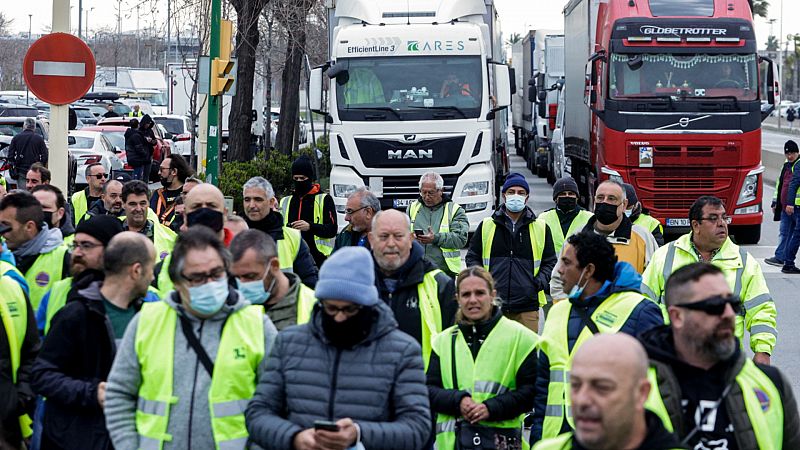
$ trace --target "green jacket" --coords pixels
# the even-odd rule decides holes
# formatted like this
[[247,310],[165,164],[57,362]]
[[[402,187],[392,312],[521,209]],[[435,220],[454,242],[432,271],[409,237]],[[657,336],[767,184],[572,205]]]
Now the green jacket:
[[456,275],[449,269],[442,252],[441,248],[456,249],[463,249],[468,242],[469,224],[466,212],[456,204],[452,205],[456,211],[449,226],[449,232],[438,233],[445,209],[445,204],[452,201],[446,195],[440,204],[433,207],[426,207],[420,197],[417,201],[422,205],[413,221],[412,228],[416,230],[422,230],[427,234],[429,226],[434,231],[434,240],[432,244],[424,245],[425,255],[436,267],[451,275]]

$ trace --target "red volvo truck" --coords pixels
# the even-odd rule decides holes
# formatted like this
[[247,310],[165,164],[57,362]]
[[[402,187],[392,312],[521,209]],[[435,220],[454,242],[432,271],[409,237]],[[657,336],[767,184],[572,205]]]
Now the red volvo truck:
[[701,195],[714,195],[722,199],[731,218],[730,229],[738,243],[757,243],[760,238],[762,211],[761,123],[772,109],[761,110],[762,98],[773,106],[779,102],[779,79],[775,63],[758,55],[751,8],[746,0],[571,0],[564,9],[566,87],[565,154],[573,176],[579,183],[582,204],[591,205],[597,183],[610,178],[633,184],[644,207],[664,224],[666,233],[674,234],[689,231],[688,209]]

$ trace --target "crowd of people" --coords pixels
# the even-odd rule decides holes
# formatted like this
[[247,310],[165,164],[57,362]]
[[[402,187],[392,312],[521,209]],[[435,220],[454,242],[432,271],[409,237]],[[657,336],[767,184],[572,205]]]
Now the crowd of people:
[[[728,217],[721,199],[703,195],[690,208],[691,232],[665,245],[662,226],[643,209],[632,187],[610,179],[597,186],[592,213],[579,206],[577,182],[567,177],[553,184],[553,208],[538,215],[527,205],[532,190],[522,174],[509,174],[502,187],[502,204],[469,235],[468,214],[445,193],[443,177],[431,171],[419,179],[419,198],[404,211],[381,209],[381,201],[365,187],[351,193],[344,210],[347,226],[338,234],[337,207],[316,181],[311,161],[302,156],[292,164],[292,194],[278,199],[270,180],[256,176],[242,185],[243,217],[232,215],[219,188],[198,180],[179,156],[169,156],[159,168],[162,187],[152,193],[141,179],[109,178],[101,164],[86,167],[88,186],[67,201],[42,165],[31,165],[26,177],[32,192],[11,191],[0,200],[0,231],[4,246],[0,264],[0,449],[182,449],[186,448],[335,450],[354,449],[592,449],[800,449],[800,419],[789,379],[769,363],[777,342],[776,309],[757,261],[728,237]],[[755,356],[746,356],[745,340]]]

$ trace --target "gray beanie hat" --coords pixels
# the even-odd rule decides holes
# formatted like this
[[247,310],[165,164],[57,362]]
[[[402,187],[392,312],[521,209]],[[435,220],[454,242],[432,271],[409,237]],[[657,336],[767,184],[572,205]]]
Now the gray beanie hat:
[[369,251],[362,247],[353,246],[342,248],[331,255],[323,264],[319,272],[319,278],[315,288],[315,296],[322,300],[342,300],[365,306],[374,306],[380,301],[375,283],[374,264],[372,256]]
[[570,177],[563,177],[555,182],[553,186],[553,199],[556,199],[559,194],[563,192],[568,191],[573,192],[577,194],[579,193],[578,186],[574,179]]

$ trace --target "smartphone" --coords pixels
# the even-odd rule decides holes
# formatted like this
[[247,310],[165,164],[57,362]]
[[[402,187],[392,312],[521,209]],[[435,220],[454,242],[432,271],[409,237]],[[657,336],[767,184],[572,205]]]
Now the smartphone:
[[426,233],[423,230],[419,229],[415,229],[414,232],[416,236],[422,236]]
[[328,421],[316,420],[314,423],[315,430],[322,430],[334,432],[339,432],[339,426],[334,422]]

